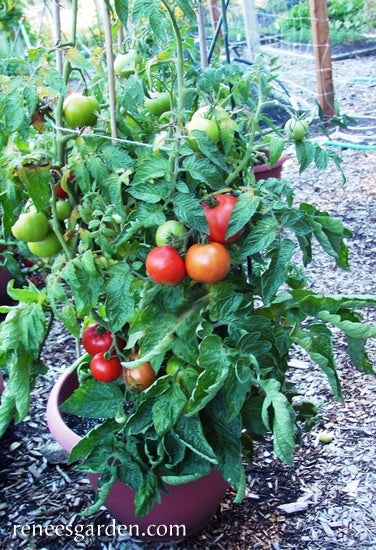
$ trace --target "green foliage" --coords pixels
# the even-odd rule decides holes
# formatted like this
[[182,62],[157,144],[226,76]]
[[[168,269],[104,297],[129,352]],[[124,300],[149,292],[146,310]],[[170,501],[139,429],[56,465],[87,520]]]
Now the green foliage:
[[[331,36],[331,40],[332,44],[346,42],[358,38],[368,30],[372,29],[374,23],[367,7],[367,3],[363,0],[352,0],[347,2],[343,2],[339,0],[335,0],[328,3],[329,24]],[[288,11],[278,18],[276,24],[285,38],[302,42],[311,41],[311,28],[309,2],[303,0],[292,6]]]
[[[304,266],[310,263],[316,250],[329,256],[340,269],[349,269],[346,240],[352,236],[341,220],[308,204],[296,204],[293,184],[283,179],[268,178],[256,181],[253,168],[260,160],[272,166],[291,142],[265,113],[276,75],[261,56],[247,71],[216,61],[208,69],[196,70],[196,47],[191,38],[195,3],[152,0],[133,2],[118,0],[108,5],[130,33],[123,49],[134,46],[140,55],[129,78],[117,77],[114,83],[117,103],[110,113],[106,60],[98,53],[87,58],[71,45],[67,48],[63,75],[56,71],[51,52],[41,48],[29,53],[25,74],[1,78],[0,109],[1,169],[0,188],[2,227],[5,241],[15,245],[11,228],[21,212],[32,207],[46,214],[63,250],[43,263],[46,288],[8,286],[16,305],[0,309],[6,316],[0,327],[0,360],[9,375],[0,410],[0,435],[14,418],[17,423],[27,415],[34,378],[45,370],[41,362],[42,349],[55,317],[78,340],[84,327],[94,320],[125,341],[125,349],[115,344],[125,375],[149,361],[157,379],[143,391],[135,391],[120,379],[107,384],[92,378],[87,355],[77,363],[80,385],[62,407],[64,411],[99,421],[72,451],[70,459],[80,471],[101,475],[96,502],[85,513],[100,509],[116,477],[134,489],[137,516],[147,513],[169,484],[179,484],[204,476],[214,467],[234,486],[238,502],[245,494],[244,456],[252,460],[253,442],[272,434],[276,456],[290,464],[302,430],[311,428],[318,415],[316,405],[295,399],[297,392],[288,379],[290,349],[299,345],[327,375],[336,398],[342,398],[335,362],[334,334],[344,332],[352,361],[361,371],[372,373],[365,340],[376,336],[376,328],[363,322],[359,309],[376,306],[374,297],[325,297],[304,289],[289,289],[286,285],[296,253],[301,254]],[[155,284],[145,269],[146,256],[155,246],[155,230],[168,219],[183,223],[187,232],[171,241],[183,259],[190,245],[206,241],[209,230],[202,203],[218,193],[230,193],[238,198],[225,233],[229,237],[243,230],[236,242],[226,245],[232,264],[225,278],[209,285],[193,282],[188,276],[175,287]],[[62,102],[72,84],[77,88],[89,86],[101,106],[96,127],[66,129],[62,113]],[[321,170],[333,164],[340,169],[340,158],[306,138],[294,144],[301,171],[314,165]],[[203,132],[197,132],[197,147],[192,148],[185,126],[202,105],[218,124],[220,139],[216,144]],[[172,99],[172,110],[154,118],[143,105],[151,91],[168,92]],[[57,193],[65,191],[72,211],[68,220],[58,220],[56,210]],[[166,372],[166,362],[173,355],[183,362],[175,374]],[[113,119],[116,123],[116,139],[111,132]]]

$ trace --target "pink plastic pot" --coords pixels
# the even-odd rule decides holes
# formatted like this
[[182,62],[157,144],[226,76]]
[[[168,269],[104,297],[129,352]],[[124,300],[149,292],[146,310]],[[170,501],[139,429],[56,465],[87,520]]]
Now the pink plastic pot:
[[[281,179],[282,169],[283,165],[288,158],[288,155],[282,155],[277,162],[277,163],[269,167],[267,164],[261,164],[253,166],[253,173],[254,171],[256,181],[262,180],[266,180],[268,178],[274,178]],[[264,151],[265,154],[268,155],[268,151]]]
[[[167,486],[170,494],[161,494],[161,504],[155,504],[150,513],[140,518],[135,518],[134,507],[134,491],[120,481],[116,481],[106,502],[107,509],[121,524],[129,527],[130,532],[145,540],[161,541],[170,541],[189,536],[201,530],[211,519],[227,490],[228,484],[217,470],[213,470],[210,474],[191,482],[175,486]],[[56,441],[68,452],[82,439],[66,425],[59,409],[59,405],[67,399],[78,386],[76,371],[68,372],[59,378],[52,390],[47,403],[47,421],[50,432]],[[88,477],[95,491],[98,477],[88,473]]]

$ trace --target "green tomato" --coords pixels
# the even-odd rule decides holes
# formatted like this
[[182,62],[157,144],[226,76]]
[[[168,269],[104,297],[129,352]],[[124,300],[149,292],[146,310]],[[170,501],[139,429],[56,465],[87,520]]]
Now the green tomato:
[[175,376],[178,372],[184,365],[185,364],[183,360],[175,356],[173,356],[168,359],[166,366],[166,372],[171,376]]
[[21,214],[15,223],[11,228],[11,232],[16,239],[26,242],[32,242],[39,241],[45,238],[50,229],[49,223],[46,215],[42,212],[31,211],[26,213]]
[[70,205],[69,202],[62,200],[57,200],[56,205],[57,217],[59,221],[67,219],[70,215],[72,210]]
[[293,140],[297,142],[301,141],[308,135],[309,129],[309,123],[303,119],[299,119],[291,118],[285,123],[284,127],[284,131],[287,138]]
[[171,95],[167,92],[153,92],[155,93],[150,93],[150,97],[145,97],[145,106],[148,112],[152,115],[158,117],[165,113],[165,112],[170,111],[172,107],[171,102]]
[[121,77],[128,78],[130,75],[135,73],[135,69],[137,57],[137,53],[135,49],[131,49],[126,53],[120,53],[115,57],[114,64],[114,70],[115,74]]
[[63,115],[68,126],[72,128],[88,126],[94,126],[96,123],[98,118],[98,114],[100,110],[100,105],[94,96],[84,96],[83,94],[74,92],[66,97],[63,104]]
[[174,238],[178,238],[184,236],[187,230],[185,226],[181,222],[174,220],[167,220],[166,222],[159,226],[156,232],[155,237],[156,244],[159,246],[165,245],[169,245]]
[[37,242],[28,242],[27,245],[31,253],[36,256],[44,258],[53,256],[61,250],[62,246],[55,233],[51,231],[44,239]]
[[297,266],[291,263],[288,267],[287,278],[286,276],[286,281],[290,288],[295,289],[301,289],[305,288],[308,283],[308,278],[304,272]]
[[215,143],[217,143],[219,139],[219,131],[218,126],[215,120],[204,118],[198,117],[190,120],[186,125],[186,130],[189,137],[187,141],[190,146],[195,150],[198,150],[198,146],[197,139],[192,132],[199,131],[205,132],[208,137]]

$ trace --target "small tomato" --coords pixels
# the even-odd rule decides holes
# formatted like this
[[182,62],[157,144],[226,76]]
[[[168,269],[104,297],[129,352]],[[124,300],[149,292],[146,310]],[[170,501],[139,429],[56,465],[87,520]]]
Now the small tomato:
[[116,380],[122,373],[122,367],[119,359],[116,355],[111,356],[110,358],[106,358],[106,352],[100,352],[95,354],[90,363],[90,369],[93,376],[96,380],[103,382],[112,382]]
[[167,245],[154,247],[147,255],[145,264],[146,270],[151,279],[160,284],[171,285],[175,285],[181,282],[184,278],[186,274],[186,270],[184,261],[174,247]]
[[236,197],[229,195],[219,194],[213,196],[211,200],[214,204],[212,205],[210,200],[202,203],[206,220],[207,220],[209,229],[208,238],[211,241],[218,242],[224,244],[230,244],[237,240],[244,230],[243,228],[230,237],[226,238],[227,231],[232,212],[238,200]]
[[180,222],[176,220],[168,220],[160,225],[157,230],[155,236],[155,241],[158,246],[166,245],[170,244],[173,239],[181,237],[186,234],[186,227]]
[[207,244],[193,244],[188,250],[185,259],[186,271],[190,278],[198,282],[211,284],[221,280],[226,276],[230,268],[231,261],[229,253],[223,244],[215,242]]
[[86,96],[75,91],[66,97],[63,104],[63,115],[68,126],[72,128],[88,126],[95,126],[98,118],[98,114],[100,110],[100,106],[96,98],[92,96]]

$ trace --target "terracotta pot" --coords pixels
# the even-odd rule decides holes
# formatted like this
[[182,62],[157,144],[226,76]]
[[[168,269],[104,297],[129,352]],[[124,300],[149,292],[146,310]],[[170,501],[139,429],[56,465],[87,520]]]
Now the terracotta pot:
[[[283,165],[288,158],[288,155],[281,155],[277,163],[269,167],[267,164],[259,164],[254,166],[253,169],[255,176],[256,181],[262,180],[266,180],[268,178],[274,178],[281,179],[282,169]],[[268,151],[264,151],[265,154],[268,155]]]
[[[121,524],[132,528],[131,534],[143,539],[151,541],[170,541],[189,536],[201,530],[210,520],[224,496],[228,487],[227,483],[218,471],[214,470],[209,474],[192,482],[175,486],[168,485],[169,494],[161,494],[161,504],[155,504],[150,513],[140,518],[135,518],[134,507],[134,491],[117,479],[106,502],[107,509]],[[82,439],[66,425],[59,409],[59,405],[67,399],[78,386],[76,371],[69,371],[59,378],[52,390],[47,403],[47,421],[50,432],[56,441],[68,452]],[[89,473],[87,476],[95,491],[98,477]],[[159,533],[155,534],[159,525]]]

